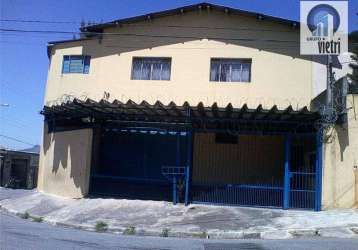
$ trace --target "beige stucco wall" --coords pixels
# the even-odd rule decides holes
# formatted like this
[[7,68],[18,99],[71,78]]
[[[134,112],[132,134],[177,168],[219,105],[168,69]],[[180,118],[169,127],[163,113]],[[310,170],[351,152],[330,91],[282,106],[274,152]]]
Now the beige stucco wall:
[[[110,100],[118,99],[125,102],[129,99],[139,102],[143,100],[153,103],[158,100],[168,104],[171,100],[181,105],[185,100],[194,105],[201,101],[207,106],[215,102],[220,106],[226,106],[230,101],[236,108],[248,102],[249,107],[255,107],[259,104],[269,107],[275,104],[282,108],[292,105],[294,109],[310,105],[311,100],[325,87],[325,66],[313,62],[307,57],[299,56],[299,31],[287,25],[266,21],[260,21],[255,18],[204,10],[155,19],[148,21],[105,30],[106,33],[115,33],[123,35],[103,35],[103,39],[75,42],[55,45],[52,49],[45,99],[45,104],[49,105],[66,100],[67,95],[83,98],[102,99],[105,91],[110,93]],[[44,145],[41,154],[39,189],[48,192],[73,197],[81,197],[87,193],[88,184],[91,132],[86,129],[54,134],[44,134]],[[352,115],[353,110],[349,110],[350,119],[347,130],[337,127],[333,134],[333,141],[325,145],[323,165],[323,208],[342,207],[351,207],[358,198],[357,173],[352,170],[357,153],[357,121]],[[218,83],[209,81],[210,58],[252,58],[251,83]],[[141,56],[162,57],[172,57],[171,81],[147,81],[131,80],[132,58]],[[61,74],[63,55],[89,54],[91,58],[90,74]],[[67,167],[61,160],[56,171],[54,169],[54,157],[63,157],[67,159]],[[154,35],[161,35],[170,37],[130,36],[127,34]],[[55,148],[57,140],[64,144],[68,143],[70,150],[64,145]],[[243,39],[254,39],[249,41]]]
[[62,132],[51,133],[47,133],[47,126],[44,126],[43,142],[41,148],[38,181],[38,190],[48,193],[73,198],[80,198],[84,196],[88,193],[89,185],[89,179],[91,159],[92,135],[92,129],[85,129]]
[[[282,183],[284,171],[284,138],[281,136],[266,136],[244,135],[238,136],[238,144],[224,144],[215,142],[215,133],[195,133],[194,137],[193,154],[192,184],[216,183],[229,184],[252,184],[256,181],[270,185]],[[224,166],[226,171],[221,171]]]
[[344,126],[338,126],[333,130],[329,132],[331,136],[326,144],[325,142],[323,156],[323,176],[322,199],[322,203],[323,209],[338,208],[350,208],[358,205],[358,170],[353,167],[358,165],[358,95],[348,95],[347,101],[348,113],[348,123]]
[[[299,31],[287,25],[266,21],[260,21],[255,18],[236,15],[232,14],[228,15],[223,12],[207,10],[160,18],[116,28],[105,29],[105,33],[118,33],[127,35],[104,35],[102,40],[85,41],[56,45],[52,50],[51,64],[49,70],[46,102],[49,103],[65,95],[88,97],[98,100],[102,98],[105,91],[110,93],[110,100],[117,99],[124,101],[131,99],[137,102],[144,100],[153,103],[157,100],[167,103],[174,100],[178,105],[188,100],[192,105],[202,101],[207,105],[217,102],[219,106],[225,106],[230,102],[235,106],[240,106],[248,102],[250,107],[255,107],[259,104],[269,107],[275,104],[283,108],[291,104],[295,109],[309,104],[312,97],[312,62],[299,55]],[[209,81],[210,67],[210,58],[252,58],[252,64],[251,83],[218,83]],[[132,58],[137,56],[172,57],[171,81],[151,81],[131,80]],[[84,54],[92,56],[89,74],[61,74],[63,55]],[[128,36],[128,34],[162,35],[171,37],[149,37]],[[254,39],[254,41],[245,41],[241,39]],[[172,38],[178,36],[187,38]],[[171,27],[175,25],[184,27]],[[275,40],[281,42],[269,42]]]

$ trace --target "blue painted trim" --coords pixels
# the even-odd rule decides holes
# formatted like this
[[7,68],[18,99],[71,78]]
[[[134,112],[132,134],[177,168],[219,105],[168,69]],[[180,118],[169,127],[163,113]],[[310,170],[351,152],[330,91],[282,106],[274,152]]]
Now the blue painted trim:
[[168,182],[164,179],[164,180],[153,179],[147,178],[126,177],[116,176],[104,175],[95,174],[91,175],[91,178],[106,179],[108,179],[121,181],[125,181],[134,182],[132,181],[140,182],[156,184],[167,184],[168,186]]
[[321,130],[320,129],[317,133],[316,138],[316,182],[315,189],[316,193],[315,198],[315,211],[321,211],[322,190],[322,165],[323,145],[323,134]]
[[176,166],[179,167],[180,167],[180,136],[179,132],[176,136]]
[[223,203],[205,202],[193,201],[192,204],[213,205],[211,206],[223,206],[228,207],[226,206],[235,207],[246,207],[263,208],[281,209],[283,208],[280,206],[265,206],[249,205],[237,204]]
[[[259,131],[242,130],[238,129],[240,130],[235,131],[235,134],[242,135],[258,135],[267,136],[271,135],[273,136],[277,135],[286,136],[292,134],[291,132],[278,132],[280,131],[274,132],[267,132],[263,130]],[[228,130],[226,129],[195,129],[195,132],[199,132],[216,133],[227,133]],[[302,137],[308,137],[315,136],[315,133],[313,132],[309,132],[299,133],[299,131],[296,135]]]
[[186,175],[185,182],[185,206],[188,206],[189,204],[189,180],[190,172],[190,168],[189,164],[186,168],[186,173],[185,177]]
[[295,189],[291,189],[290,192],[299,192],[312,193],[316,193],[316,191],[314,190],[309,190]]
[[317,173],[303,172],[290,172],[291,174],[292,176],[292,174],[299,175],[314,175]]
[[262,185],[263,186],[257,185],[251,185],[247,184],[243,185],[212,185],[200,184],[196,184],[192,186],[195,187],[199,187],[222,188],[229,188],[227,189],[234,188],[246,188],[255,189],[259,189],[282,190],[285,188],[283,187],[278,186],[274,186]]
[[176,180],[176,176],[174,176],[173,179],[173,204],[176,205],[177,203],[177,187],[176,187],[177,185]]
[[284,151],[284,183],[283,202],[283,209],[287,209],[289,208],[290,188],[290,153],[291,139],[291,135],[287,135],[285,136]]
[[187,133],[187,165],[186,174],[185,193],[185,205],[188,206],[189,204],[190,183],[191,172],[192,164],[192,140],[192,132],[190,131],[188,132]]
[[[180,133],[177,133],[176,138],[176,165],[179,169],[180,165]],[[173,204],[176,205],[178,201],[177,192],[177,182],[176,175],[173,175]]]

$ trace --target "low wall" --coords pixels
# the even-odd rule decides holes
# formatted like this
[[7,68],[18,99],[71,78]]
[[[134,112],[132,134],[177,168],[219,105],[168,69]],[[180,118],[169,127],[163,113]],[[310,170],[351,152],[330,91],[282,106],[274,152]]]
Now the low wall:
[[49,193],[71,198],[80,198],[88,194],[91,159],[92,135],[92,129],[84,129],[61,132],[51,133],[47,133],[48,126],[44,125],[43,142],[41,146],[38,185],[38,190]]

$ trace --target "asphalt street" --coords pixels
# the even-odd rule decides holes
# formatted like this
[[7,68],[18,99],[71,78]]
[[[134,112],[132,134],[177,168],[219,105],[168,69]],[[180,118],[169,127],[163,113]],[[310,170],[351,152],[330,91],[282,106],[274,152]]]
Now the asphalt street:
[[125,236],[116,234],[91,232],[55,226],[44,223],[33,222],[30,220],[25,220],[15,216],[2,213],[0,213],[0,248],[5,250],[20,249],[33,250],[59,249],[63,250],[68,249],[126,249],[131,250],[154,249],[162,250],[173,249],[188,250],[192,249],[213,250],[230,250],[234,249],[257,250],[269,250],[293,249],[305,250],[310,249],[321,250],[358,250],[358,238],[354,239],[315,238],[305,239],[307,238],[286,240],[212,240],[180,238],[168,238],[141,236]]

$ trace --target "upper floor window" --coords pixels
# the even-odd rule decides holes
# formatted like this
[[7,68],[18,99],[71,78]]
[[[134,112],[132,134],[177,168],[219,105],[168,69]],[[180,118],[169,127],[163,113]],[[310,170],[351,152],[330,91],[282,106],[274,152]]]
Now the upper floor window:
[[216,59],[211,59],[210,81],[225,82],[250,82],[251,78],[251,59],[218,59],[214,58]]
[[133,59],[131,79],[136,80],[170,80],[171,68],[171,58],[154,58],[144,57],[140,58],[136,57]]
[[80,55],[65,55],[63,58],[63,62],[62,73],[78,73],[87,74],[89,73],[90,63],[90,56]]

